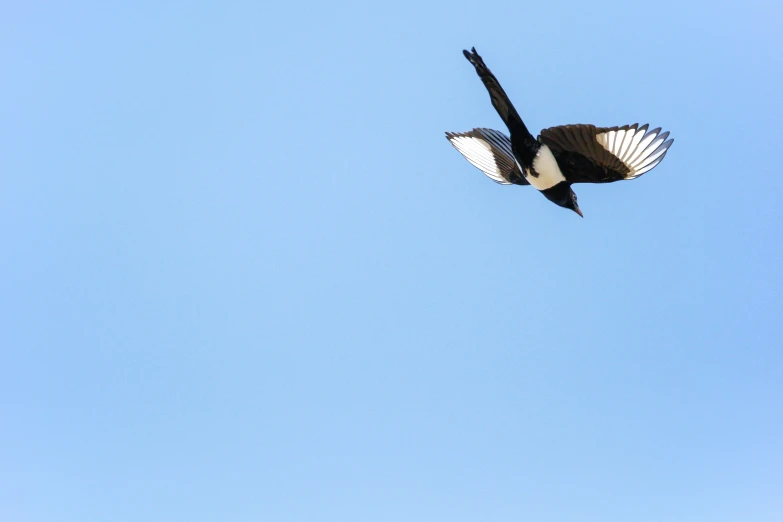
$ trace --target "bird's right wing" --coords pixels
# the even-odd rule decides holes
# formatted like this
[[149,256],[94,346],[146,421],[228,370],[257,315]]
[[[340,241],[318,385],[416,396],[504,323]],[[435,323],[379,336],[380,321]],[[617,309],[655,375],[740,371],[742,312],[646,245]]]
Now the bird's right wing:
[[528,184],[516,163],[509,138],[499,131],[483,128],[477,128],[465,133],[455,133],[447,132],[446,137],[455,148],[473,165],[479,169],[495,182],[502,184],[513,184],[524,185]]
[[648,125],[626,125],[621,127],[599,128],[592,125],[577,124],[554,127],[542,130],[538,139],[551,149],[565,178],[572,183],[604,183],[636,178],[652,169],[662,161],[674,139],[667,139],[669,132],[661,132],[660,128],[648,130]]

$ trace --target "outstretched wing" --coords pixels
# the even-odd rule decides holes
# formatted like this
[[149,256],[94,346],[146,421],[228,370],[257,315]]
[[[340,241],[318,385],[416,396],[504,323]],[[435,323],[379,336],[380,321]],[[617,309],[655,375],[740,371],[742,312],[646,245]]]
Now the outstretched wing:
[[637,124],[608,128],[601,128],[590,125],[577,124],[554,127],[542,130],[539,139],[551,149],[565,178],[572,183],[605,183],[628,179],[633,179],[649,171],[661,162],[674,139],[667,139],[669,132],[661,132],[660,127],[649,131],[647,123],[641,127]]
[[455,148],[473,165],[482,171],[491,179],[501,184],[513,184],[524,185],[528,184],[518,167],[513,155],[511,143],[508,137],[498,131],[482,128],[477,128],[465,133],[455,133],[447,132],[446,137]]

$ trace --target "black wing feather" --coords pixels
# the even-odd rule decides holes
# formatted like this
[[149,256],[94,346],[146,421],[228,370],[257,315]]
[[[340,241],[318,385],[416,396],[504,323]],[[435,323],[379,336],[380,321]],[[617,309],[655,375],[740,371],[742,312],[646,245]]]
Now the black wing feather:
[[446,137],[455,148],[472,164],[481,170],[496,183],[507,184],[528,185],[513,156],[512,145],[508,137],[496,130],[481,128],[476,128],[469,132],[459,133],[447,132]]
[[[659,128],[646,132],[648,125],[625,125],[621,127],[602,128],[591,125],[578,124],[554,127],[542,130],[539,141],[549,147],[556,159],[565,178],[572,183],[607,183],[637,177],[652,169],[661,162],[673,140],[666,140],[669,133],[661,133]],[[622,139],[616,139],[618,131],[623,131]]]

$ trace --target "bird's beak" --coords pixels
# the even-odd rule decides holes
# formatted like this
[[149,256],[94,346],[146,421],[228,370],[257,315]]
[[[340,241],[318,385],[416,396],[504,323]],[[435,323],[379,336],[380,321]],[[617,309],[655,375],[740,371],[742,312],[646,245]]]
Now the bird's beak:
[[584,217],[582,212],[580,208],[578,208],[578,207],[574,209],[575,211],[578,215],[583,218]]

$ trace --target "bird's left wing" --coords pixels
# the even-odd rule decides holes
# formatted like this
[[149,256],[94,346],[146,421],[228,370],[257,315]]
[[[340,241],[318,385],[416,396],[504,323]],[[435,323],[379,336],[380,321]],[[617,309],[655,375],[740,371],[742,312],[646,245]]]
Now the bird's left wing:
[[641,126],[637,124],[608,128],[601,128],[590,125],[577,124],[554,127],[542,130],[539,140],[550,148],[565,178],[572,183],[604,183],[627,179],[633,179],[649,171],[661,162],[674,139],[667,139],[669,132],[661,132],[660,127],[649,131],[647,124]]
[[465,133],[455,133],[447,132],[446,137],[455,148],[473,165],[479,169],[495,182],[502,184],[509,184],[528,185],[515,160],[509,138],[499,131],[483,128],[477,128]]

